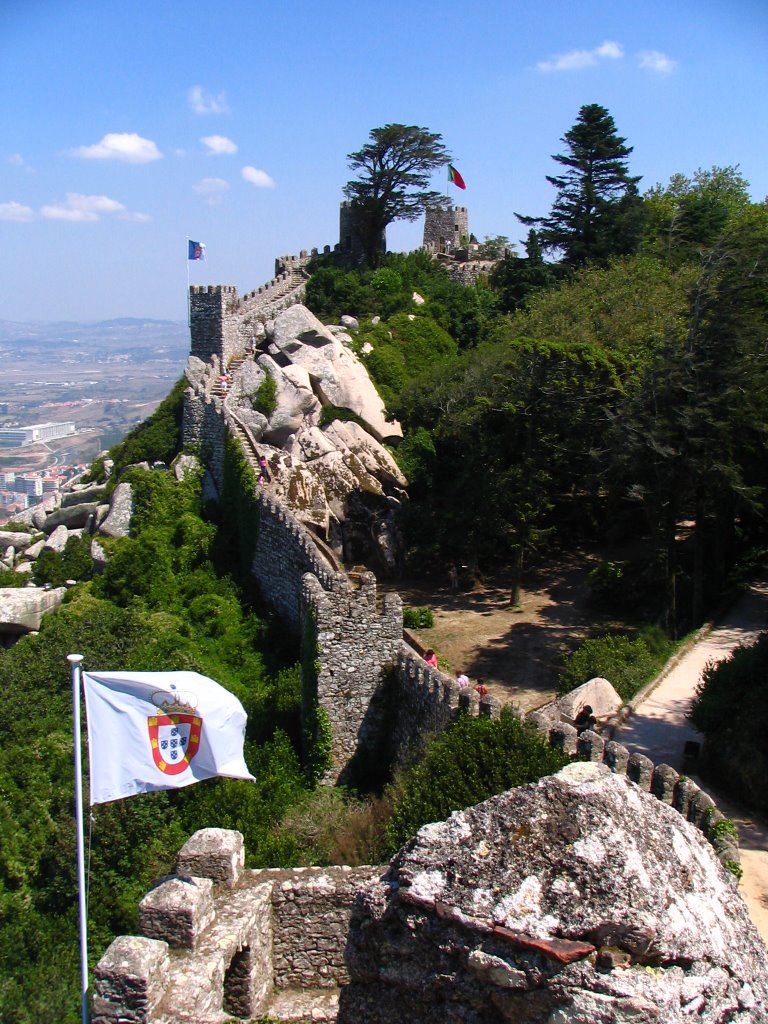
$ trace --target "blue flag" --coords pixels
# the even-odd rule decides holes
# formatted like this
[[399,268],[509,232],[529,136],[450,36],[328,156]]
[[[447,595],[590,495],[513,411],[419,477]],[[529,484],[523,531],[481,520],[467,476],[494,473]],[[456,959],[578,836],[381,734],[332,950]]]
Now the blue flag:
[[197,241],[188,240],[188,260],[205,260],[205,244]]

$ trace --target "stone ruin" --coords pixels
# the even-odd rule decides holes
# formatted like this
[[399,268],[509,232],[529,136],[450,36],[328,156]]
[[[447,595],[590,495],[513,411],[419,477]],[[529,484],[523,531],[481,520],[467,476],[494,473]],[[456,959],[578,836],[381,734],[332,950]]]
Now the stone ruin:
[[242,835],[212,828],[195,834],[180,852],[176,876],[162,881],[139,905],[140,936],[116,938],[95,970],[93,1024],[220,1024],[232,1018],[338,1022],[342,1024],[498,1024],[682,1024],[693,1019],[706,1024],[758,1024],[768,1021],[768,956],[731,876],[724,870],[701,833],[673,809],[599,763],[575,762],[556,775],[495,797],[421,829],[387,867],[244,870]]

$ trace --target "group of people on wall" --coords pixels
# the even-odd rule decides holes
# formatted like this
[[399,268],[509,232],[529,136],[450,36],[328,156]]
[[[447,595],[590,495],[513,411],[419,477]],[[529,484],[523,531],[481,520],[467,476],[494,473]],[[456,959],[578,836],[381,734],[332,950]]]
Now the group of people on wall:
[[[460,689],[466,689],[472,687],[481,697],[489,693],[488,687],[484,684],[482,680],[477,680],[473,685],[464,671],[458,671],[456,674],[456,682]],[[438,661],[436,653],[433,649],[429,648],[424,652],[423,657],[424,661],[431,667],[438,668]]]

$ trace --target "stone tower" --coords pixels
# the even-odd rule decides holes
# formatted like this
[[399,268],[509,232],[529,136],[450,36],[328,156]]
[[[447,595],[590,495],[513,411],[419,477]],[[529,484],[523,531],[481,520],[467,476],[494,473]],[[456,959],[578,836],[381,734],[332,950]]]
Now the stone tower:
[[[339,246],[342,253],[347,254],[356,259],[362,258],[365,254],[363,240],[359,228],[356,210],[350,201],[345,200],[340,203],[340,230],[339,235],[340,239]],[[385,232],[382,232],[378,247],[382,252],[386,252],[386,241]]]
[[423,242],[424,247],[433,253],[449,254],[467,244],[469,239],[468,212],[466,207],[452,207],[448,208],[436,208],[427,210],[425,220]]

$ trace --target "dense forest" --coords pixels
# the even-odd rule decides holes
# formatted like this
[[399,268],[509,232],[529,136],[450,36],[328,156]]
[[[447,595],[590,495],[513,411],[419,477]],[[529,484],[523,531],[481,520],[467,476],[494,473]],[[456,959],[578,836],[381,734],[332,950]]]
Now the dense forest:
[[[405,436],[395,455],[410,480],[410,500],[400,520],[409,562],[425,571],[459,557],[477,573],[502,560],[517,568],[518,585],[526,563],[560,546],[612,547],[593,580],[595,599],[619,605],[675,637],[701,621],[732,581],[763,557],[767,536],[765,439],[768,422],[768,206],[754,203],[737,167],[702,170],[641,192],[629,169],[630,151],[603,107],[583,107],[551,180],[557,195],[549,217],[529,218],[525,254],[507,254],[488,278],[468,287],[453,282],[446,267],[425,253],[382,254],[372,245],[361,267],[327,256],[313,265],[306,303],[328,322],[351,312],[360,320],[353,342]],[[132,537],[107,542],[108,567],[94,578],[77,542],[39,562],[39,583],[78,578],[58,613],[0,657],[0,1020],[9,1024],[76,1024],[79,1012],[71,699],[67,653],[79,652],[91,670],[193,669],[216,679],[239,697],[249,715],[245,754],[256,784],[219,778],[175,792],[150,794],[94,808],[88,824],[90,949],[92,966],[115,935],[135,930],[138,900],[157,877],[171,869],[176,850],[196,828],[215,825],[244,832],[249,866],[381,862],[424,822],[559,768],[562,759],[510,714],[497,721],[466,719],[428,745],[423,758],[378,793],[362,794],[316,787],[316,764],[301,758],[300,677],[296,646],[261,604],[242,570],[233,509],[202,507],[200,478],[130,467],[145,459],[170,462],[179,450],[181,385],[149,420],[110,452],[116,470],[135,487]]]

